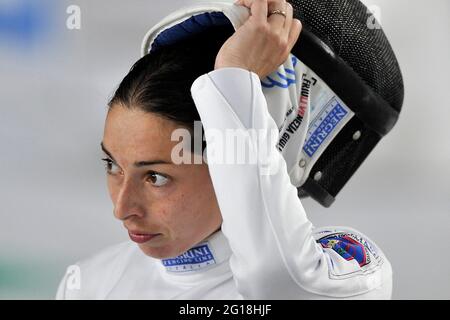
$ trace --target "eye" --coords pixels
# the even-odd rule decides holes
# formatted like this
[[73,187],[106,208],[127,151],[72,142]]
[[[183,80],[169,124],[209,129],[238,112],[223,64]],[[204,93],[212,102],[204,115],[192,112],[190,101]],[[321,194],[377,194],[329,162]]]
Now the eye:
[[106,171],[108,172],[106,173],[113,175],[118,174],[120,173],[120,169],[115,163],[112,159],[108,158],[103,158],[102,161],[104,161]]
[[169,179],[166,177],[153,171],[150,171],[148,175],[149,179],[154,186],[159,187],[165,185],[168,181]]

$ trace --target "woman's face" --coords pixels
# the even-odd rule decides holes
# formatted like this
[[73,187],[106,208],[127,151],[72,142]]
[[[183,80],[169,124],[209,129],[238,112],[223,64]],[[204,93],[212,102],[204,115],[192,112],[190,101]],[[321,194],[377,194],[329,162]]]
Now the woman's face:
[[130,109],[117,105],[109,110],[106,120],[102,145],[105,153],[108,187],[113,204],[115,217],[123,221],[123,225],[132,233],[145,234],[158,234],[145,243],[139,243],[140,249],[147,255],[159,259],[177,256],[201,241],[218,229],[222,222],[221,216],[207,166],[206,164],[174,164],[171,159],[172,148],[180,142],[171,140],[172,131],[181,127],[174,122],[136,108]]

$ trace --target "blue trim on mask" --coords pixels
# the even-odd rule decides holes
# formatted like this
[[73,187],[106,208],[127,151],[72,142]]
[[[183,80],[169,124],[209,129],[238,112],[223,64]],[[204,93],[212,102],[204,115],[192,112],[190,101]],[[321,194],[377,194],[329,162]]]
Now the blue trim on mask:
[[195,15],[180,23],[160,33],[154,41],[152,45],[151,51],[158,50],[160,47],[173,44],[179,41],[190,37],[201,32],[210,27],[214,27],[227,25],[231,24],[230,20],[221,12],[207,12],[201,14]]

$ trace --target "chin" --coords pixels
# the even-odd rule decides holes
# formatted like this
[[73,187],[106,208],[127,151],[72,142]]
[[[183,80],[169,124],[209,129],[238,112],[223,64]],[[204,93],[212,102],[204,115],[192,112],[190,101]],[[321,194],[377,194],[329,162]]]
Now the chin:
[[145,244],[139,244],[139,247],[144,254],[150,257],[157,259],[163,259],[172,258],[184,253],[184,251],[178,252],[180,251],[175,250],[169,246],[152,247],[143,243]]

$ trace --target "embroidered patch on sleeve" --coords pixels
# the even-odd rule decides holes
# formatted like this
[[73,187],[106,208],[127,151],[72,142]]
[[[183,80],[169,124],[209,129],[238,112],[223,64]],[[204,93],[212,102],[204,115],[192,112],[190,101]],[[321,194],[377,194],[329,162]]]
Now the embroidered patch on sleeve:
[[341,256],[348,261],[355,259],[359,264],[360,268],[370,263],[370,257],[367,252],[367,250],[362,243],[354,239],[354,236],[350,234],[333,234],[320,239],[318,241],[322,246],[324,248],[331,248]]
[[[330,269],[329,268],[330,277],[338,279],[346,278],[358,275],[372,273],[379,269],[383,264],[384,260],[381,254],[379,254],[377,246],[364,236],[350,230],[323,229],[314,231],[316,241],[323,251],[328,253],[327,257]],[[346,260],[353,263],[345,263]],[[344,259],[336,259],[340,257]]]

